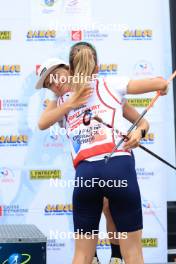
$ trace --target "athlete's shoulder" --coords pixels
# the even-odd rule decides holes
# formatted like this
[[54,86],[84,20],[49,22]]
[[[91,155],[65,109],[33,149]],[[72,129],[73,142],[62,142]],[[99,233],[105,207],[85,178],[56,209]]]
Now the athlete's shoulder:
[[104,80],[108,88],[112,90],[112,93],[114,90],[117,94],[118,93],[122,95],[125,95],[127,92],[127,87],[130,80],[130,78],[126,76],[117,76],[119,75],[115,76],[114,75],[112,76],[107,76]]
[[130,80],[131,79],[127,76],[113,75],[109,75],[111,76],[106,76],[104,79],[105,81],[113,84],[120,84],[126,82],[127,84]]

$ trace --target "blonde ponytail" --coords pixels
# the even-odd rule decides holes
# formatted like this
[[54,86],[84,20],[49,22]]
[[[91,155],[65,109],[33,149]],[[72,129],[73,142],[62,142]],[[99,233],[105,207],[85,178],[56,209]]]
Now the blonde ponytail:
[[[72,82],[72,88],[77,91],[78,91],[82,88],[88,85],[94,72],[96,66],[96,62],[95,57],[90,47],[80,45],[79,48],[77,47],[72,54],[72,69],[73,73]],[[75,80],[78,80],[78,82],[75,82]]]

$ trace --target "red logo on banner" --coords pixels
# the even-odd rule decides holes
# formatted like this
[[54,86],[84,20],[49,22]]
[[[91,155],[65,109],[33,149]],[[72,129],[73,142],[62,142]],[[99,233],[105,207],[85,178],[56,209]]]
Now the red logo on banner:
[[71,33],[71,37],[72,41],[81,41],[82,39],[82,31],[80,30],[76,30],[78,31],[72,31]]
[[2,110],[2,101],[0,99],[0,110]]
[[0,207],[0,216],[4,215],[3,214],[3,209],[1,205]]
[[41,65],[36,65],[36,75],[38,75],[38,72]]

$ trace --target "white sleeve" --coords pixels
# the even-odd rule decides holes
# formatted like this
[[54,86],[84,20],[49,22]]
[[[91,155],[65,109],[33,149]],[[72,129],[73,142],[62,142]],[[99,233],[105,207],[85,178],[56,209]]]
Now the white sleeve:
[[127,94],[127,87],[130,80],[130,78],[125,76],[111,76],[107,77],[108,86],[111,91],[112,91],[114,95],[118,97],[118,96],[123,97]]
[[45,95],[46,99],[50,100],[48,101],[53,101],[57,102],[58,101],[58,97],[55,93],[48,89],[46,89],[46,91]]

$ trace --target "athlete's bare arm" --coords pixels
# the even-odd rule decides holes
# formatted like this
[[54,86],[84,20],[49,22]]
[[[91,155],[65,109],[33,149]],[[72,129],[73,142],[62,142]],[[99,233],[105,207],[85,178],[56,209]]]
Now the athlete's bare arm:
[[127,87],[127,93],[130,94],[139,94],[156,91],[160,91],[161,93],[161,95],[163,95],[167,94],[168,84],[168,82],[161,77],[157,77],[157,78],[148,79],[138,80],[130,80],[130,81]]
[[[123,108],[123,114],[124,118],[125,118],[132,123],[133,123],[138,119],[140,115],[136,109],[127,102],[129,101],[126,101]],[[149,124],[147,120],[143,118],[142,118],[140,122],[138,123],[137,128],[144,129],[146,130],[146,133],[149,129]]]
[[70,111],[70,107],[69,106],[66,102],[60,106],[57,106],[57,102],[55,101],[50,101],[47,106],[46,108],[41,115],[40,119],[39,120],[38,125],[39,129],[44,130],[48,128],[63,118],[63,116],[69,112]]
[[43,130],[48,128],[52,125],[61,120],[64,116],[66,114],[71,110],[79,107],[82,105],[86,104],[89,97],[91,96],[92,92],[92,88],[88,87],[86,87],[77,92],[78,93],[73,93],[68,100],[59,106],[57,106],[57,102],[55,101],[50,101],[48,105],[44,111],[43,112],[40,118],[38,123],[39,129]]
[[[138,124],[136,130],[135,130],[129,134],[129,140],[125,143],[124,148],[126,149],[133,148],[137,147],[141,139],[141,130],[145,130],[146,132],[147,133],[149,129],[149,124],[147,120],[143,118],[142,118],[140,122]],[[132,106],[126,101],[123,108],[123,115],[126,119],[132,123],[133,123],[138,119],[140,115],[134,107]]]

